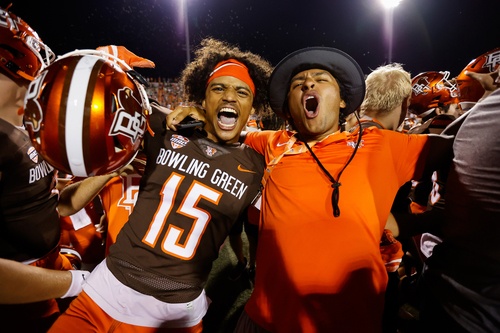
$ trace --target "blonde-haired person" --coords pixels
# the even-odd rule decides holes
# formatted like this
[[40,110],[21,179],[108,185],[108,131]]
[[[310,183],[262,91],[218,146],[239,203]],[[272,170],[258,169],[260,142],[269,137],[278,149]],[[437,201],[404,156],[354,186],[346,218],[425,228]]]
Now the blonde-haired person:
[[397,130],[403,121],[406,115],[412,90],[410,73],[404,69],[402,65],[398,63],[391,63],[391,64],[380,66],[371,72],[365,79],[366,88],[365,97],[360,107],[360,115],[362,120],[371,120],[377,122],[386,129],[391,130]]

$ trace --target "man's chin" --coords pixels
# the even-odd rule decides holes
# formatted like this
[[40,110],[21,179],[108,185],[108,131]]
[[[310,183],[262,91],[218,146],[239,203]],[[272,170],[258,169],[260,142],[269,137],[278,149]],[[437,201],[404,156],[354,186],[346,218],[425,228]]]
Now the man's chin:
[[227,130],[217,129],[216,132],[217,141],[222,143],[223,142],[237,141],[239,138],[239,132],[236,131],[236,129],[230,130],[231,131]]

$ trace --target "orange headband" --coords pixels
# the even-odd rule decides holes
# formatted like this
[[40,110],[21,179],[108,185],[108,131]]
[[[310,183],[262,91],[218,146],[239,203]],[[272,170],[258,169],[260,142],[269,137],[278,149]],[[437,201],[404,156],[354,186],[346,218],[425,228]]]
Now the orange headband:
[[217,64],[212,72],[211,72],[207,81],[207,85],[214,79],[218,77],[225,76],[231,76],[236,78],[246,83],[250,88],[253,94],[255,95],[255,86],[248,72],[248,68],[242,63],[234,59],[230,59],[228,60],[222,61]]

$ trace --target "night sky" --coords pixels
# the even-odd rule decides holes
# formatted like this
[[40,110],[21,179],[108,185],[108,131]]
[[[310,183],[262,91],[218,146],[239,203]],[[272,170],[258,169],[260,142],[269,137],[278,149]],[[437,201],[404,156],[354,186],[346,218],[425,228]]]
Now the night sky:
[[[391,60],[402,64],[414,76],[423,71],[450,71],[452,76],[456,76],[472,59],[500,45],[500,0],[405,0],[394,10],[393,25],[392,52],[388,52],[389,42],[385,35],[385,14],[377,0],[185,0],[188,8],[190,50],[196,47],[202,38],[210,36],[237,44],[243,49],[255,52],[266,58],[274,65],[288,53],[300,48],[311,46],[326,46],[335,47],[346,52],[359,62],[365,74]],[[132,51],[155,62],[157,68],[139,70],[144,76],[153,77],[176,78],[187,61],[185,32],[180,9],[181,0],[0,0],[1,7],[13,2],[11,10],[34,28],[45,43],[58,55],[77,49],[87,49],[109,44],[123,45]]]

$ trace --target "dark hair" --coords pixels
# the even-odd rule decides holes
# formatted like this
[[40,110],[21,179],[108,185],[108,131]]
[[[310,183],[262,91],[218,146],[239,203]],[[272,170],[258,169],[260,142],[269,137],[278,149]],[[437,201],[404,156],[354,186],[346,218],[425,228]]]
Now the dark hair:
[[286,128],[286,121],[282,117],[278,115],[269,108],[269,109],[264,112],[260,115],[259,124],[260,129],[263,130],[277,130]]
[[195,59],[190,63],[186,67],[181,74],[180,80],[187,98],[189,102],[201,104],[205,97],[206,84],[210,74],[216,65],[221,61],[229,59],[234,59],[239,61],[247,66],[249,73],[255,85],[255,93],[253,105],[258,115],[269,106],[267,89],[270,75],[272,71],[272,67],[270,63],[258,55],[248,51],[242,51],[236,46],[210,37],[202,40],[199,47],[195,52]]

